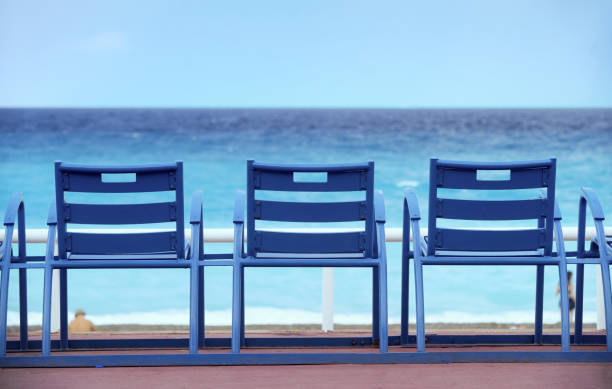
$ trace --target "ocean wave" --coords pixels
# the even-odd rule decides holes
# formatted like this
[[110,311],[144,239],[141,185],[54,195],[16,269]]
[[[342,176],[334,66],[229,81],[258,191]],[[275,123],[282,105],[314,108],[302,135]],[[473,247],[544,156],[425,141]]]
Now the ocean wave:
[[[124,324],[159,325],[187,325],[189,321],[189,311],[185,310],[170,310],[108,314],[91,314],[86,317],[97,325]],[[507,311],[488,313],[471,313],[456,311],[446,311],[438,313],[426,314],[426,321],[432,323],[526,323],[533,322],[535,312],[530,311]],[[283,309],[267,307],[251,307],[246,309],[245,316],[246,324],[275,324],[279,325],[302,324],[314,324],[321,323],[321,312],[292,309]],[[334,324],[360,324],[365,325],[371,323],[371,315],[359,313],[334,313]],[[231,310],[205,311],[205,320],[207,325],[231,325]],[[560,321],[559,311],[543,311],[543,323],[552,324]],[[42,321],[42,314],[38,312],[28,312],[28,321],[29,325],[40,325]],[[19,325],[19,313],[15,311],[8,311],[7,325]],[[585,323],[595,323],[597,318],[597,312],[585,311],[583,319]],[[395,317],[391,316],[389,320],[389,324],[398,324],[400,320],[399,316]],[[410,321],[415,323],[415,317],[411,314]],[[69,318],[73,316],[73,312],[69,312]]]
[[418,186],[419,184],[419,182],[414,180],[400,180],[395,183],[396,186],[400,188],[408,188],[412,187],[413,188]]

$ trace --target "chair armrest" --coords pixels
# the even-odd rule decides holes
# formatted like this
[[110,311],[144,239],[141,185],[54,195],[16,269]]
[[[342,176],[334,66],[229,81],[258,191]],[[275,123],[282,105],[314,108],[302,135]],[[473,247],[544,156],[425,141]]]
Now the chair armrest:
[[408,209],[408,214],[411,220],[420,220],[420,211],[416,195],[412,189],[406,189],[404,192],[404,200],[407,205]]
[[385,208],[383,192],[379,190],[378,190],[374,192],[374,197],[375,221],[378,223],[385,223],[386,219],[385,214]]
[[203,212],[202,191],[197,190],[193,192],[192,197],[190,213],[191,235],[191,244],[186,244],[185,255],[186,260],[194,258],[194,254],[197,253],[197,260],[203,259],[203,247]]
[[47,224],[47,225],[51,226],[52,225],[57,225],[57,221],[56,206],[55,202],[52,202],[50,205],[48,213]]
[[56,238],[57,226],[56,222],[48,225],[48,233],[46,245],[45,262],[49,262],[54,260],[55,242]]
[[7,206],[5,215],[4,220],[4,226],[14,225],[17,218],[20,222],[23,211],[23,194],[19,192],[12,193],[12,195]]
[[[580,258],[584,257],[585,253],[584,247],[585,243],[586,217],[586,208],[589,207],[595,225],[597,238],[599,242],[600,254],[606,252],[606,240],[603,222],[605,218],[602,206],[595,192],[590,188],[582,188],[579,206],[578,228],[577,245],[577,256]],[[600,250],[603,245],[603,251]]]
[[246,195],[244,191],[238,190],[235,195],[234,213],[233,222],[236,223],[244,223],[244,211],[246,199]]
[[190,224],[202,223],[203,214],[202,197],[202,191],[198,190],[193,192],[192,197],[190,213]]
[[404,206],[403,225],[402,248],[402,254],[404,258],[411,256],[410,247],[410,232],[411,224],[413,224],[413,243],[414,249],[412,253],[413,256],[422,255],[421,241],[420,236],[420,211],[416,195],[412,189],[406,189],[404,192]]
[[23,194],[19,192],[12,193],[12,195],[7,206],[4,220],[5,232],[5,244],[3,257],[8,258],[9,262],[12,255],[12,242],[15,222],[18,221],[18,252],[20,258],[25,258],[26,254],[26,235],[25,216]]
[[554,209],[554,214],[553,219],[556,221],[560,221],[562,218],[560,208],[557,200],[555,198]]
[[241,259],[244,255],[244,219],[246,196],[245,192],[241,190],[237,190],[235,196],[234,215],[233,219],[234,227],[234,248],[233,252],[234,260]]
[[604,214],[603,209],[596,193],[590,188],[581,188],[581,199],[584,199],[589,207],[591,213],[594,220],[598,220],[603,221],[605,218]]
[[375,228],[376,240],[376,244],[375,248],[377,256],[375,257],[379,258],[386,258],[386,237],[385,233],[384,222],[377,222]]

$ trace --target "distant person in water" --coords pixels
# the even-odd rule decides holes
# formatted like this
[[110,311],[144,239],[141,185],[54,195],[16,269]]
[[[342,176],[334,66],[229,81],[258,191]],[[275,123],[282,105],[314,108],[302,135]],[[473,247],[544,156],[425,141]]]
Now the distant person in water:
[[96,330],[94,324],[89,320],[85,318],[85,314],[84,309],[78,308],[75,313],[75,318],[70,322],[69,327],[69,332],[90,332]]
[[[571,282],[572,278],[572,272],[568,270],[567,274],[568,282],[568,293],[569,301],[570,319],[570,323],[574,322],[573,321],[575,305],[574,289],[573,286]],[[560,293],[560,284],[558,284],[557,287],[555,295],[559,295]],[[558,306],[561,307],[561,301]]]

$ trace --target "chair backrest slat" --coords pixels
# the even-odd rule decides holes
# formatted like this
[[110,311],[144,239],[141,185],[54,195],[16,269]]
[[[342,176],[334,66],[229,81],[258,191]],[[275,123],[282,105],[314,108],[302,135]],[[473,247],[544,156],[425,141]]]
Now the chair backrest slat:
[[351,191],[366,190],[366,183],[363,179],[363,174],[359,171],[354,171],[340,172],[336,171],[328,172],[326,182],[296,182],[294,179],[294,171],[269,171],[258,169],[254,171],[254,187],[258,190],[286,191],[307,192]]
[[436,214],[437,218],[471,220],[509,220],[509,216],[514,220],[536,219],[540,217],[546,217],[547,203],[545,199],[518,200],[503,201],[495,200],[490,201],[482,200],[473,200],[445,199],[438,198],[437,203]]
[[70,223],[79,224],[92,224],[109,225],[159,223],[176,221],[177,215],[175,202],[159,202],[161,203],[137,204],[87,204],[65,203],[65,210],[66,218]]
[[139,172],[135,174],[135,180],[131,182],[105,182],[102,174],[126,174],[124,173],[104,173],[92,171],[78,171],[72,172],[68,170],[62,170],[62,189],[65,191],[91,193],[115,193],[154,192],[176,190],[176,170],[148,171]]
[[[164,253],[180,258],[184,258],[184,222],[183,171],[182,162],[160,165],[124,166],[88,166],[67,164],[56,162],[55,167],[56,189],[56,207],[58,222],[58,248],[60,257],[69,258],[70,254],[87,255],[155,254]],[[66,202],[65,192],[77,192],[107,194],[120,193],[168,192],[174,192],[174,201],[138,204],[79,204]],[[74,231],[68,231],[68,225],[75,224],[102,225],[120,225],[162,223],[172,222],[175,227],[170,231],[143,233],[114,233],[110,228],[109,233]],[[127,176],[127,182],[116,182],[115,174]]]
[[[430,182],[428,236],[428,255],[444,255],[444,251],[523,252],[534,252],[538,255],[552,255],[555,191],[556,159],[539,161],[502,163],[479,163],[432,160],[430,164]],[[442,198],[438,189],[481,190],[500,190],[545,189],[537,198],[522,200],[474,200]],[[452,228],[438,228],[438,219],[508,221],[533,219],[537,228],[532,229],[510,230],[491,229],[479,230]],[[491,177],[491,173],[505,173],[502,178]]]
[[347,222],[364,220],[366,216],[365,213],[367,207],[365,201],[343,202],[317,203],[291,202],[256,200],[255,202],[254,215],[255,219],[260,220],[292,222]]
[[[371,256],[373,251],[373,225],[374,219],[373,194],[374,166],[373,162],[353,165],[281,165],[263,164],[248,160],[247,167],[247,251],[250,256],[263,256],[276,253],[302,254],[353,253],[357,256]],[[290,233],[267,230],[257,230],[255,224],[257,220],[298,223],[319,222],[363,222],[363,231],[336,233]],[[351,192],[358,191],[365,192],[365,201],[316,202],[274,201],[256,199],[257,191],[310,192]],[[296,173],[315,173],[323,175],[323,180],[315,182],[303,182],[298,179]]]
[[545,231],[540,229],[516,230],[499,230],[495,231],[487,230],[472,230],[439,228],[437,231],[436,242],[442,245],[445,250],[454,251],[484,251],[488,252],[497,251],[532,251],[536,249],[545,247]]
[[[177,234],[173,231],[165,231],[161,232],[120,234],[110,233],[87,233],[67,232],[66,243],[71,254],[107,254],[112,253],[135,254],[171,252],[175,252],[177,247]],[[120,247],[120,250],[113,249]]]
[[[255,242],[257,252],[262,253],[352,253],[364,252],[365,247],[365,232],[327,233],[298,233],[265,231],[256,231]],[[316,246],[316,250],[312,249]]]
[[[470,170],[451,168],[438,168],[437,179],[438,187],[444,188],[463,189],[498,190],[527,189],[545,186],[548,179],[545,169],[521,168],[511,170],[511,179],[509,180],[478,180],[477,175],[477,170],[492,170],[490,169],[476,169]],[[494,169],[497,170],[509,170],[511,169]]]

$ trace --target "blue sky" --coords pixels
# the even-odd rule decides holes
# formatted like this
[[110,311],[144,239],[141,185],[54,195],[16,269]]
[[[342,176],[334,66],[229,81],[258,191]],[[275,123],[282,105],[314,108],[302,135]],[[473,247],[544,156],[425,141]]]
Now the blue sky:
[[192,1],[54,1],[0,0],[0,106],[114,107],[612,107],[612,1],[529,0],[501,1],[367,1]]

